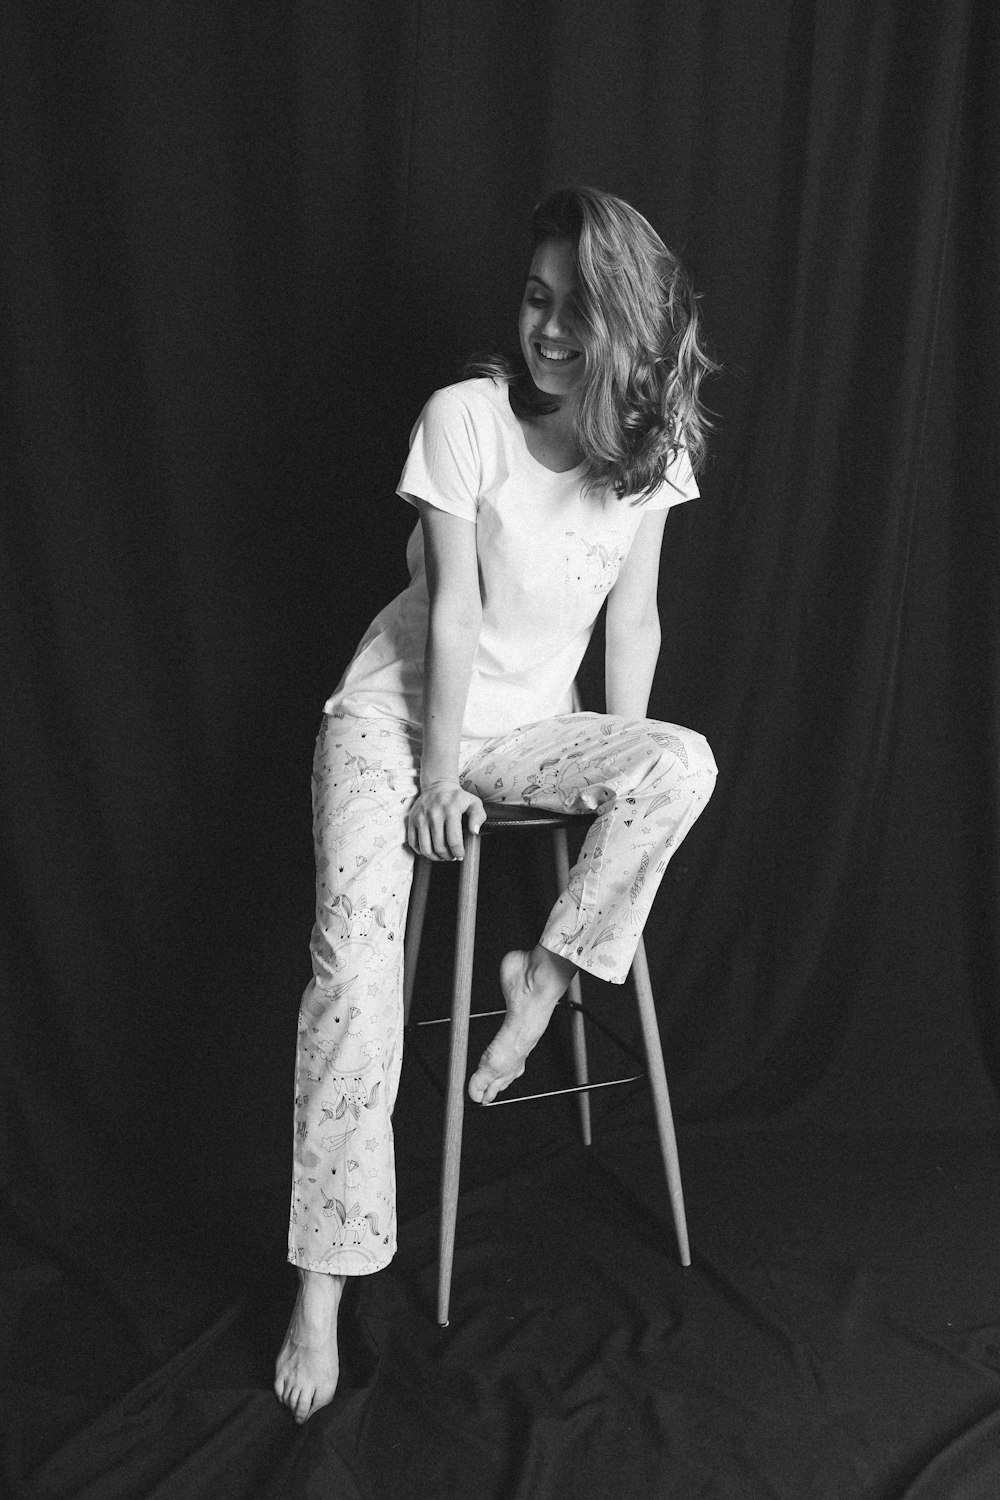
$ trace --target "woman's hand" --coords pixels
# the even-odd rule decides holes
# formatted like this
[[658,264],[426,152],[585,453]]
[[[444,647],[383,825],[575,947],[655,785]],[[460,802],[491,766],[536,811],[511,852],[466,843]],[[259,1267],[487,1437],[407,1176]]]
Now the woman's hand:
[[463,818],[467,820],[471,832],[478,833],[486,819],[485,807],[478,797],[462,788],[459,781],[436,781],[422,789],[409,810],[406,821],[407,841],[414,852],[434,860],[461,860],[464,856]]

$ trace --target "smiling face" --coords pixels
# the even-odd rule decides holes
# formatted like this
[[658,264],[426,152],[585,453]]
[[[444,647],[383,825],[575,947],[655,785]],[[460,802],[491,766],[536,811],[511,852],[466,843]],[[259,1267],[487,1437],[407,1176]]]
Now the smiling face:
[[564,239],[547,239],[538,246],[532,259],[519,316],[519,334],[522,351],[531,377],[538,389],[549,395],[566,397],[575,394],[581,382],[585,366],[583,347],[575,326],[574,297],[576,286],[574,247],[571,241]]

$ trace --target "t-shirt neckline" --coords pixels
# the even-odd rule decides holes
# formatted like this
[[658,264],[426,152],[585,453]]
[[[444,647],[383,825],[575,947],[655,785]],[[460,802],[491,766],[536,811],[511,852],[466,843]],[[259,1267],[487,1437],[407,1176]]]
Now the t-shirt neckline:
[[510,403],[510,384],[504,382],[504,401],[505,409],[515,429],[522,453],[530,466],[540,473],[557,480],[565,480],[577,477],[583,472],[586,466],[584,461],[569,469],[561,471],[553,470],[536,459],[529,449],[525,434]]

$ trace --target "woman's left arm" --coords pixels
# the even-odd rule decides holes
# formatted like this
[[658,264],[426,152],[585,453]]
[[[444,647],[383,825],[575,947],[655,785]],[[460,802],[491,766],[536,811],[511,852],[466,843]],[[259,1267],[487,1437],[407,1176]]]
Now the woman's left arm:
[[647,716],[648,700],[660,647],[661,636],[657,600],[657,587],[661,544],[667,510],[648,512],[643,517],[607,602],[605,680],[607,713],[631,718],[643,718]]

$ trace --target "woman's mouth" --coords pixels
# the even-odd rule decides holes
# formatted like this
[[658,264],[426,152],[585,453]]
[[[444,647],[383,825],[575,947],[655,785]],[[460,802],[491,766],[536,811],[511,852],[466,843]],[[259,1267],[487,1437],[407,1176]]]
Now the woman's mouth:
[[536,341],[533,346],[536,352],[542,360],[552,363],[566,364],[579,357],[580,351],[562,348],[558,346],[542,342]]

